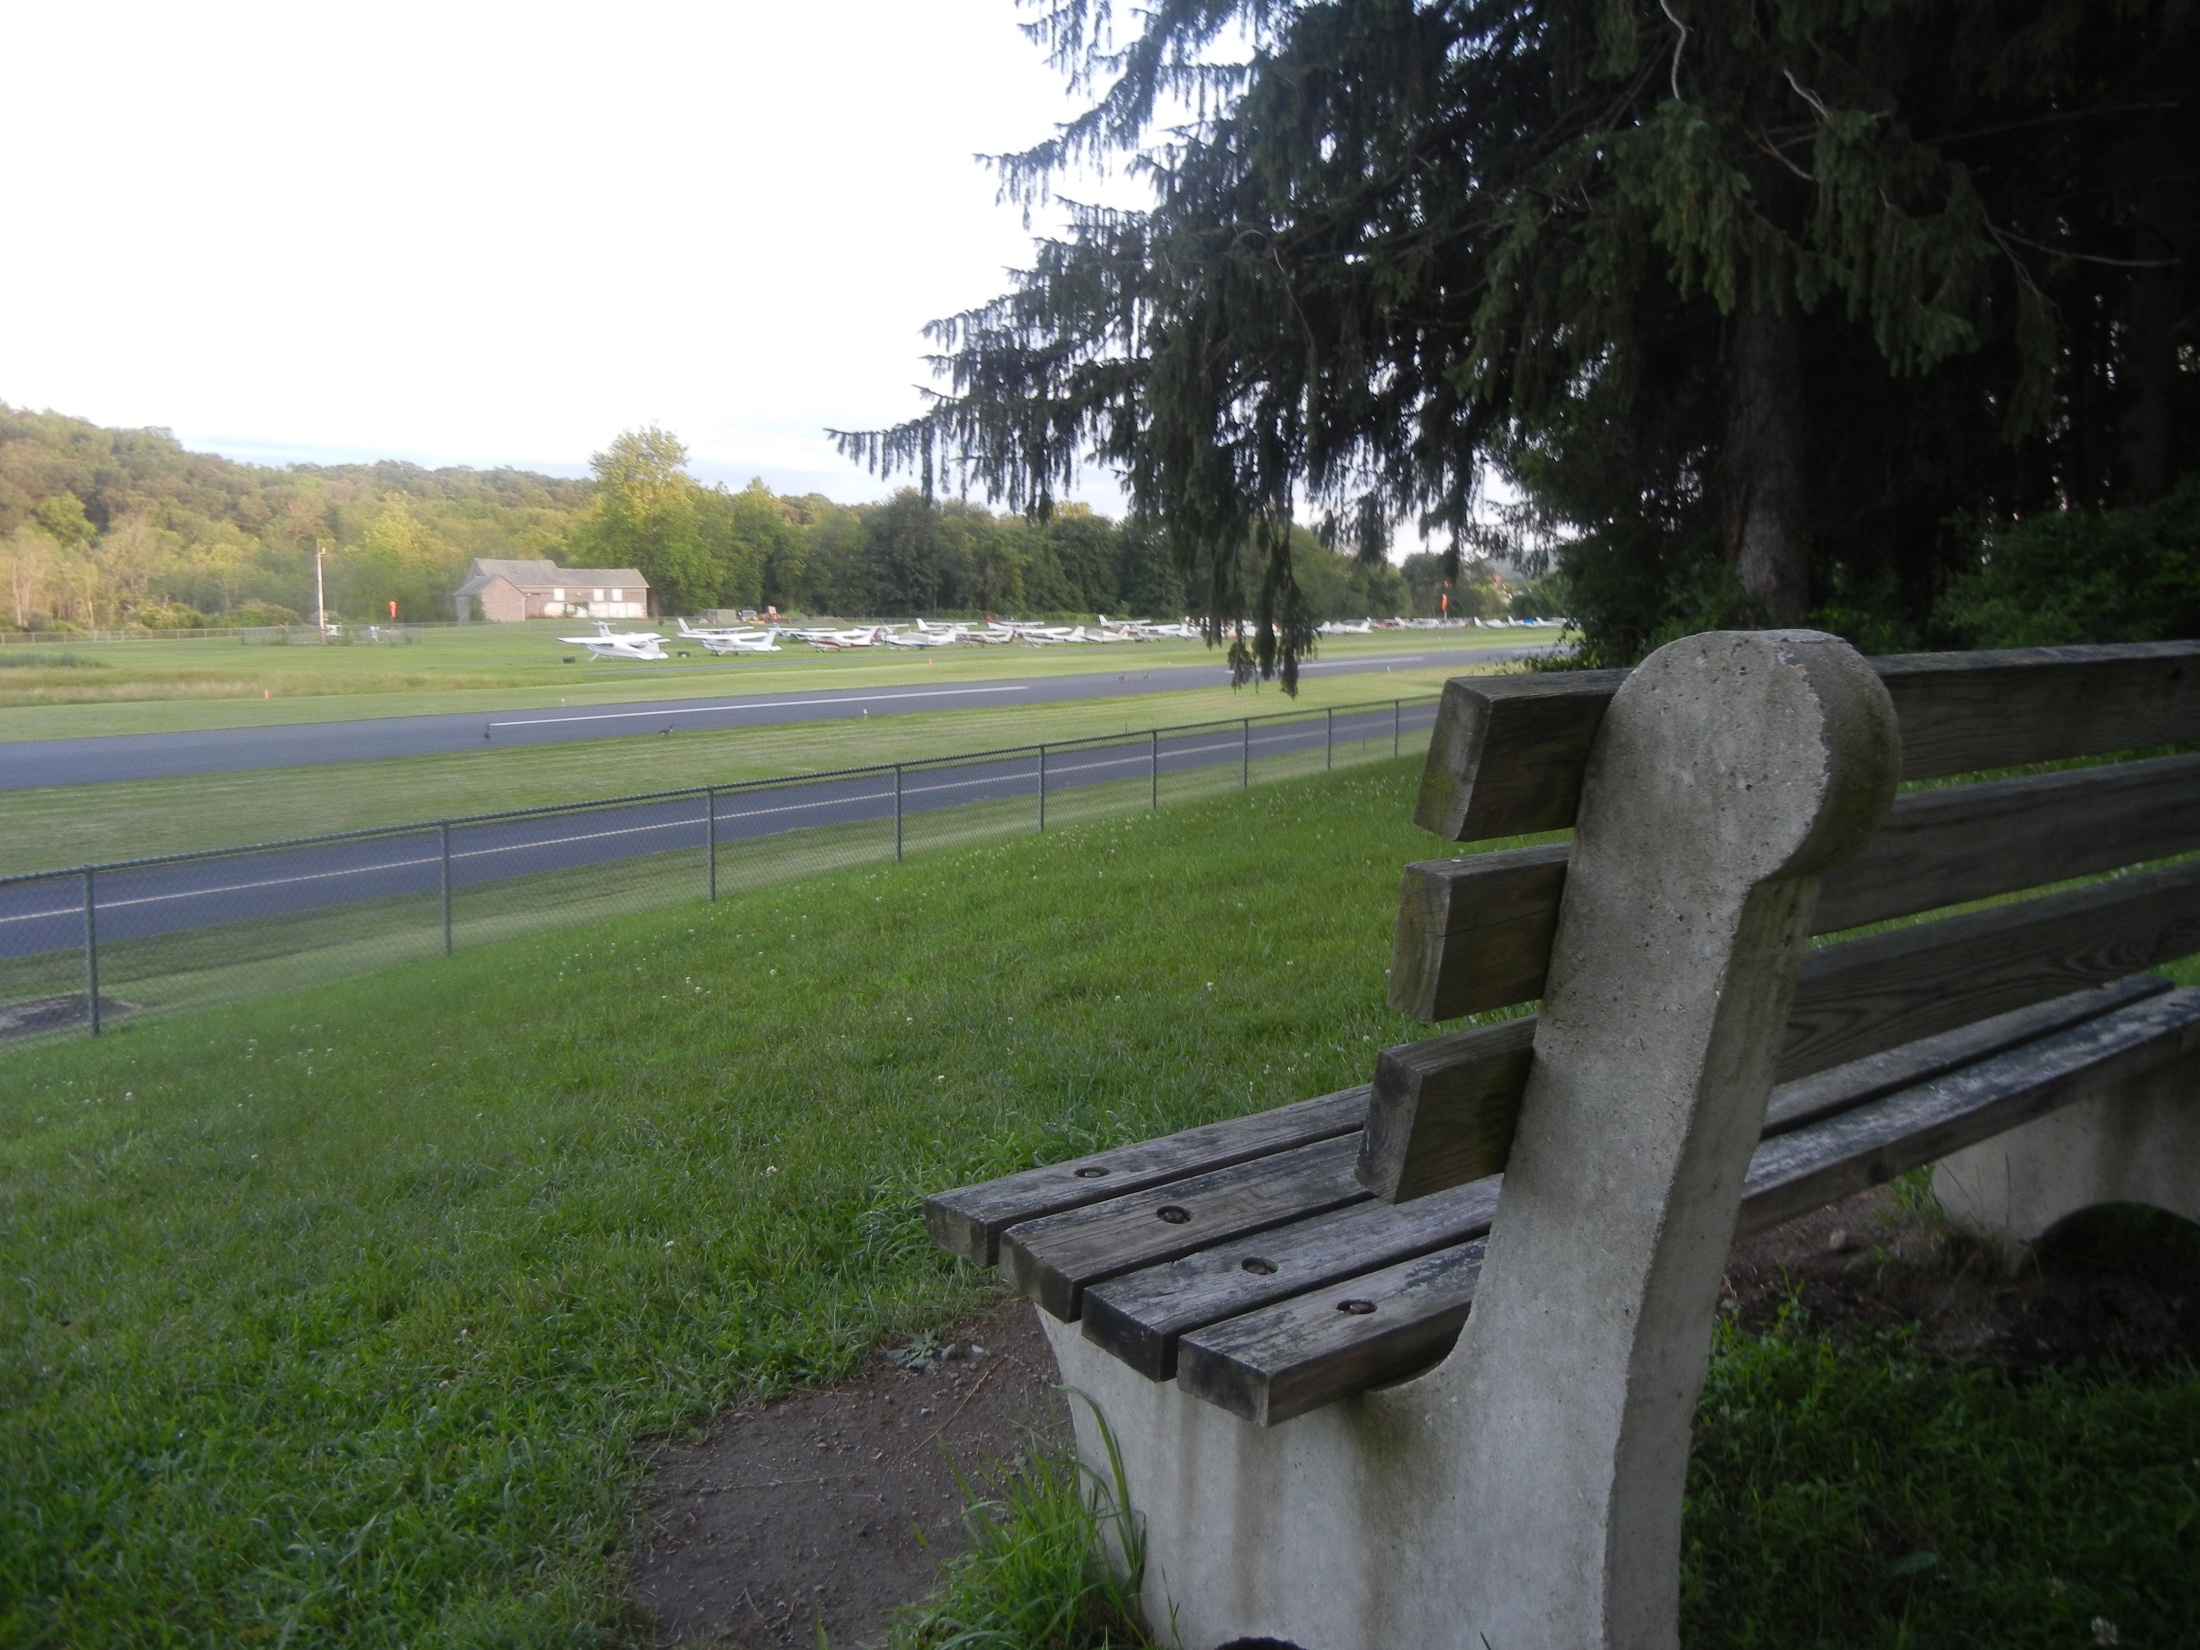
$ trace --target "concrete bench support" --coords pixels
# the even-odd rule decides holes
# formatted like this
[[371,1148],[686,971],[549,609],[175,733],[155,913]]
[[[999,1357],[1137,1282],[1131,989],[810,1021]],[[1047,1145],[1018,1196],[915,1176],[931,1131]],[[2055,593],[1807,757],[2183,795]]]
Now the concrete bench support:
[[1951,1156],[1936,1165],[1934,1187],[1944,1210],[1956,1221],[2011,1243],[2031,1242],[2074,1213],[2109,1203],[2142,1204],[2200,1222],[2200,1061],[2188,1057]]
[[[1067,1382],[1091,1395],[1119,1437],[1133,1503],[1147,1529],[1151,1617],[1175,1623],[1187,1650],[1264,1637],[1319,1650],[1573,1650],[1676,1645],[1681,1502],[1691,1419],[1705,1369],[1718,1282],[1773,1075],[1820,874],[1865,844],[1888,807],[1900,758],[1893,708],[1881,681],[1846,644],[1813,632],[1696,635],[1666,647],[1628,678],[1606,713],[1589,762],[1530,1075],[1472,1315],[1453,1352],[1429,1374],[1263,1429],[1133,1373],[1062,1324],[1047,1322]],[[1079,1438],[1087,1459],[1105,1471],[1097,1430],[1086,1417]]]

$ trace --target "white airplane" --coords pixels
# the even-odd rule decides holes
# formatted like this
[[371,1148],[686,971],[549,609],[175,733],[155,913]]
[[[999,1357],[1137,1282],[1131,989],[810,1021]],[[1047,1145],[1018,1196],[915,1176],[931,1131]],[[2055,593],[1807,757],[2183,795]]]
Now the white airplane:
[[1326,635],[1371,634],[1374,627],[1371,618],[1355,622],[1333,620],[1325,623],[1318,627],[1318,633]]
[[607,622],[599,620],[595,637],[558,637],[562,644],[587,648],[592,659],[662,660],[668,658],[661,645],[665,638],[659,633],[614,633]]
[[793,633],[797,638],[820,648],[833,650],[870,647],[876,644],[882,627],[875,626],[856,628],[844,631],[814,630]]
[[951,646],[963,639],[960,626],[930,627],[919,619],[917,631],[891,633],[884,638],[890,646],[905,648],[931,648]]
[[749,653],[782,652],[777,641],[778,631],[774,628],[690,627],[683,618],[677,626],[682,639],[695,641],[714,656]]

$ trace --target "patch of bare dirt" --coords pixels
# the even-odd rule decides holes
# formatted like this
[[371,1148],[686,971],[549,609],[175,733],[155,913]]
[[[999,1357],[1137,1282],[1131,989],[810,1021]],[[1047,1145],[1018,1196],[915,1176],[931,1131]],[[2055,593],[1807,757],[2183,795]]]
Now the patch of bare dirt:
[[2035,1247],[2005,1248],[1931,1219],[1902,1213],[1890,1189],[1881,1187],[1740,1242],[1729,1260],[1722,1307],[1753,1332],[1769,1327],[1789,1298],[1797,1298],[1813,1327],[1840,1337],[1916,1325],[1916,1346],[1929,1354],[1998,1367],[2021,1379],[2045,1367],[2112,1368],[2141,1377],[2200,1364],[2200,1241],[2191,1225],[2152,1211],[2104,1208],[2075,1218]]
[[962,1549],[965,1496],[953,1472],[984,1473],[1024,1454],[1034,1433],[1057,1445],[1069,1441],[1069,1412],[1049,1350],[1027,1302],[1019,1300],[944,1339],[891,1352],[855,1378],[724,1415],[703,1440],[669,1449],[659,1458],[628,1560],[631,1596],[654,1616],[661,1645],[815,1649],[820,1624],[835,1647],[884,1641],[886,1612],[929,1591],[941,1559]]

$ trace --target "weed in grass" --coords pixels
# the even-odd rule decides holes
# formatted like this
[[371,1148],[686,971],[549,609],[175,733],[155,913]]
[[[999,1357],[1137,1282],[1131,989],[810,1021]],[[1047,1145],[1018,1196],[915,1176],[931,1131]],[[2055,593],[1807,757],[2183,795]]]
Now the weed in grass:
[[964,1515],[970,1548],[945,1564],[939,1591],[893,1621],[890,1642],[895,1650],[1146,1650],[1153,1642],[1141,1625],[1140,1591],[1144,1572],[1144,1537],[1130,1506],[1117,1440],[1094,1408],[1111,1469],[1104,1478],[1081,1463],[1072,1451],[1051,1449],[1036,1439],[1026,1458],[972,1482],[956,1474],[969,1504]]

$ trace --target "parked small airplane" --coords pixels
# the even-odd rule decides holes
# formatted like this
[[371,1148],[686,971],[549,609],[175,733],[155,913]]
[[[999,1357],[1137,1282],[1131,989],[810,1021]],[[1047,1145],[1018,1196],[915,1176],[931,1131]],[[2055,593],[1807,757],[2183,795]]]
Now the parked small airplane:
[[793,632],[797,639],[805,641],[816,647],[834,650],[875,646],[882,627],[873,626],[852,629],[844,631],[816,630]]
[[678,626],[681,637],[698,643],[714,656],[782,651],[778,645],[776,628],[735,628],[719,627],[691,628],[683,618]]
[[665,638],[659,633],[614,633],[607,622],[599,620],[595,637],[557,637],[562,644],[587,648],[592,659],[662,660],[668,657],[661,645]]
[[934,648],[954,645],[963,639],[961,627],[957,625],[938,627],[928,626],[920,619],[917,630],[909,632],[894,632],[884,638],[889,645],[902,648]]

